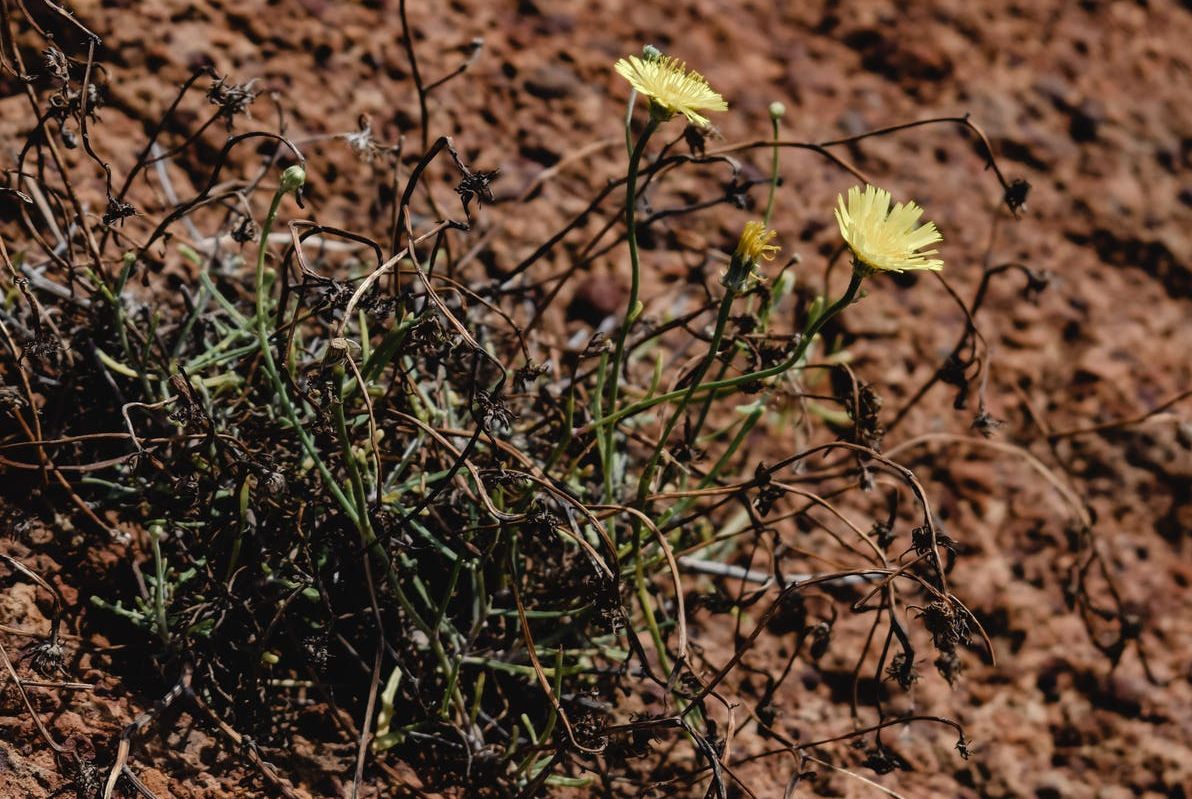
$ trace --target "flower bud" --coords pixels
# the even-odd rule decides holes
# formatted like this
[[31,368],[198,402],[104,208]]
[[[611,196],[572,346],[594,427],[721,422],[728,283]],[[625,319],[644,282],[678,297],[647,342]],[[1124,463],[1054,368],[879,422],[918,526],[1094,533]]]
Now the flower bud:
[[792,293],[796,284],[796,277],[793,271],[789,270],[782,272],[774,282],[772,290],[772,295],[776,298],[782,298]]
[[303,168],[299,165],[294,165],[289,167],[282,173],[281,182],[281,189],[285,192],[295,192],[305,184],[306,174]]
[[745,225],[736,249],[732,257],[728,271],[722,278],[721,284],[735,292],[742,292],[756,276],[754,270],[760,260],[771,261],[781,248],[771,243],[777,232],[767,228],[761,221],[750,221]]
[[786,110],[785,105],[779,101],[774,101],[769,106],[769,113],[772,119],[778,120],[785,116]]

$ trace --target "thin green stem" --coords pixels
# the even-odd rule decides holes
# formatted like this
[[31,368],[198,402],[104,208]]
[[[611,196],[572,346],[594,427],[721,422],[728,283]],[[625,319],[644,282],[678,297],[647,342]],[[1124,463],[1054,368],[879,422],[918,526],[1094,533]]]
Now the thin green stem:
[[236,536],[232,548],[227,567],[224,574],[224,584],[230,584],[238,566],[244,537],[248,526],[248,512],[251,495],[251,487],[250,480],[246,477],[242,481],[238,494],[238,520]]
[[150,529],[151,542],[154,558],[155,571],[154,592],[154,608],[156,624],[159,636],[166,647],[170,647],[170,634],[165,604],[166,576],[166,565],[161,553],[160,540],[163,532],[160,525],[153,525]]
[[[612,371],[608,378],[607,408],[615,412],[618,400],[620,373],[623,367],[627,335],[640,312],[640,257],[638,248],[636,222],[637,184],[641,159],[648,141],[659,125],[661,119],[652,113],[647,123],[630,154],[626,186],[625,217],[631,269],[631,282],[626,317],[618,332],[612,364]],[[604,435],[604,458],[612,460],[614,429],[610,428]],[[606,493],[611,486],[606,479]],[[612,496],[606,496],[605,501],[611,501]],[[608,463],[604,463],[607,473]]]
[[[325,484],[341,509],[357,528],[363,542],[368,546],[377,550],[386,569],[390,586],[400,605],[415,626],[429,637],[431,648],[446,676],[454,669],[435,631],[418,613],[401,587],[392,561],[383,549],[374,547],[376,540],[369,523],[364,488],[350,446],[342,405],[337,402],[333,412],[347,469],[351,478],[352,500],[346,496],[324,461],[313,440],[300,421],[285,384],[281,379],[272,355],[266,324],[267,296],[265,290],[265,270],[266,244],[277,215],[282,197],[287,193],[283,186],[275,195],[261,232],[256,271],[256,331],[264,369],[271,381],[276,395],[288,419],[299,437],[305,451],[316,465]],[[454,693],[456,701],[462,708],[462,698],[457,689]]]
[[[694,445],[705,423],[713,403],[714,393],[710,392],[705,396],[699,413],[688,437],[688,445]],[[722,359],[720,368],[715,380],[720,380],[724,379],[731,365],[733,358],[731,355]],[[739,345],[733,350],[739,349]]]
[[348,472],[357,516],[357,524],[362,539],[369,544],[373,543],[374,537],[371,530],[367,505],[367,497],[363,481],[355,455],[352,450],[350,437],[343,408],[343,395],[345,372],[343,364],[338,363],[331,369],[336,390],[336,395],[332,405],[333,417],[340,442],[341,454]]
[[814,337],[830,319],[854,300],[863,277],[855,271],[845,294],[835,303],[818,316],[803,335],[795,352],[791,357],[775,366],[727,379],[706,383],[693,388],[678,390],[646,399],[612,412],[585,425],[584,432],[599,430],[661,404],[683,398],[690,391],[693,395],[733,388],[746,383],[767,379],[783,373],[793,367],[801,360]]
[[736,293],[733,288],[728,288],[720,305],[708,353],[691,377],[685,393],[668,420],[660,436],[651,458],[639,481],[637,496],[638,503],[642,502],[649,491],[649,487],[668,440],[675,427],[711,365],[715,361]]
[[772,152],[771,177],[768,198],[763,223],[766,228],[770,227],[776,196],[776,190],[779,180],[780,153],[781,149],[778,144],[780,137],[780,117],[773,114],[771,115],[774,144]]
[[[731,461],[741,446],[763,415],[764,407],[759,403],[741,423],[733,439],[714,465],[701,479],[696,486],[697,490],[706,488],[712,485],[723,470]],[[656,522],[659,528],[663,528],[671,519],[684,512],[697,502],[695,497],[684,497],[664,511]]]
[[313,439],[299,420],[297,411],[288,395],[288,389],[280,377],[272,354],[267,327],[267,304],[268,298],[265,288],[265,264],[268,240],[277,216],[281,201],[288,191],[282,186],[275,194],[261,231],[256,264],[256,309],[255,326],[264,369],[272,384],[276,396],[286,416],[299,438],[304,450],[314,463],[329,491],[344,512],[355,524],[359,525],[358,514],[353,502],[346,496],[320,455]]
[[[544,473],[550,474],[560,458],[566,451],[571,442],[572,430],[575,407],[575,371],[573,370],[570,384],[564,406],[564,418],[559,441],[544,465],[543,469]],[[599,399],[599,387],[596,394],[597,402]]]

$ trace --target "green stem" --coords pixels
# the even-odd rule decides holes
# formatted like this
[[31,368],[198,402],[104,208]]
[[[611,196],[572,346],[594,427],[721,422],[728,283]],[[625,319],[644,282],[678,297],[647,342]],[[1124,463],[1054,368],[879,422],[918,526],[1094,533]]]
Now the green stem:
[[[436,613],[435,625],[428,624],[412,603],[400,584],[396,568],[388,553],[380,546],[370,523],[365,489],[355,455],[352,451],[350,437],[343,408],[343,391],[345,372],[342,362],[331,367],[337,393],[336,401],[332,403],[332,412],[340,444],[341,456],[348,470],[352,492],[356,505],[355,522],[359,536],[370,552],[375,552],[386,571],[387,581],[394,596],[411,621],[428,639],[433,654],[439,662],[441,671],[448,679],[449,685],[444,695],[444,703],[454,702],[461,713],[466,713],[466,706],[458,686],[454,681],[458,672],[459,662],[453,663],[442,644],[439,634],[442,617],[427,598],[427,603]],[[364,562],[365,568],[370,568],[367,556]],[[414,585],[418,587],[417,576]]]
[[[564,408],[564,418],[559,442],[552,452],[543,468],[544,473],[550,474],[560,458],[565,452],[571,441],[575,407],[575,370],[573,370]],[[598,386],[595,400],[599,403],[600,390]]]
[[651,458],[639,481],[637,496],[638,503],[642,502],[649,491],[649,486],[670,436],[711,365],[715,361],[736,293],[734,289],[728,288],[721,302],[712,337],[709,351],[692,376],[683,396],[672,413],[660,436]]
[[361,538],[371,545],[375,539],[372,532],[368,513],[366,492],[355,455],[352,451],[350,438],[343,406],[343,394],[345,371],[343,364],[338,363],[331,367],[336,393],[332,406],[333,416],[340,443],[341,455],[348,471],[357,517],[357,524]]
[[268,298],[265,289],[265,264],[268,239],[277,216],[281,201],[287,192],[285,188],[279,188],[275,194],[261,231],[256,266],[256,332],[263,365],[285,414],[298,436],[305,452],[313,461],[328,489],[345,514],[358,526],[360,522],[354,504],[344,493],[322,459],[313,439],[300,422],[297,412],[288,395],[288,390],[278,373],[269,342],[266,311]]
[[[618,399],[620,373],[624,363],[626,339],[633,323],[640,313],[640,257],[638,248],[636,224],[637,184],[641,159],[648,141],[659,125],[660,119],[653,112],[630,154],[626,186],[625,216],[631,268],[631,282],[626,317],[617,335],[611,374],[608,379],[608,409],[615,412]],[[605,434],[605,458],[612,459],[612,441],[615,431],[611,427]],[[611,486],[606,480],[606,493]],[[611,501],[611,496],[606,496],[604,501]]]
[[[678,421],[707,371],[715,360],[736,292],[733,288],[728,288],[721,302],[708,354],[701,362],[692,376],[685,394],[669,418],[654,450],[651,458],[638,483],[637,505],[643,505],[666,443]],[[647,627],[655,646],[660,663],[665,671],[669,671],[671,667],[664,640],[657,623],[645,578],[644,560],[641,554],[642,520],[635,515],[632,524],[633,553],[635,588]]]
[[[713,466],[696,485],[697,490],[709,487],[716,481],[722,471],[730,462],[760,419],[764,411],[764,407],[760,406],[755,409],[743,420],[732,441]],[[684,497],[675,504],[665,510],[656,522],[657,526],[661,529],[673,518],[684,512],[696,502],[696,497]]]
[[238,565],[244,537],[248,526],[248,511],[251,494],[250,480],[246,477],[242,481],[238,496],[238,520],[237,531],[224,577],[224,583],[229,585]]
[[166,566],[161,552],[160,541],[163,532],[160,525],[154,525],[149,528],[154,559],[155,570],[154,593],[153,591],[155,619],[158,633],[164,645],[168,648],[170,644],[170,634],[165,604]]
[[[712,391],[705,396],[698,416],[689,434],[687,444],[695,445],[712,406],[715,395]],[[722,360],[716,379],[720,380],[724,379],[731,365],[738,344],[734,349],[734,353]]]
[[839,300],[818,316],[803,335],[794,354],[785,361],[772,367],[732,378],[706,383],[693,388],[679,390],[648,398],[594,420],[585,426],[584,431],[599,430],[658,405],[685,397],[690,390],[693,395],[733,388],[746,383],[767,379],[783,373],[793,367],[803,358],[810,343],[826,322],[852,302],[864,277],[855,271],[846,292]]
[[[283,184],[275,194],[261,231],[256,268],[256,331],[263,365],[285,414],[299,437],[304,450],[316,465],[326,486],[344,513],[357,528],[363,541],[370,549],[376,551],[386,570],[389,584],[399,604],[410,620],[429,640],[430,646],[445,676],[452,674],[453,666],[435,630],[422,617],[401,588],[394,565],[384,548],[373,546],[378,542],[369,523],[364,487],[351,451],[342,405],[337,401],[333,410],[344,458],[349,472],[354,500],[347,497],[323,460],[313,439],[301,424],[296,410],[288,395],[288,390],[277,369],[270,346],[267,325],[267,297],[265,289],[265,263],[268,239],[277,216],[281,201],[288,190],[283,178]],[[458,707],[466,714],[466,707],[456,685],[452,693]]]
[[779,180],[780,148],[777,143],[780,138],[780,120],[778,116],[771,116],[775,144],[772,149],[771,177],[768,198],[763,223],[766,228],[770,227],[775,202],[776,190]]

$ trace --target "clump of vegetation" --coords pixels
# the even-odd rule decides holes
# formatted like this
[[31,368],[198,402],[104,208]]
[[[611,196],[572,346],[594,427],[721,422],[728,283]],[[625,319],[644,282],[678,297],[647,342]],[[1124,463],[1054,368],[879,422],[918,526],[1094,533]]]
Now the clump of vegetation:
[[[893,270],[939,270],[938,232],[912,201],[897,203],[846,161],[825,145],[784,141],[776,103],[771,139],[708,150],[704,113],[728,110],[706,79],[652,47],[615,65],[632,87],[626,119],[626,173],[537,251],[494,281],[475,270],[473,228],[500,175],[468,166],[447,137],[430,140],[425,97],[445,82],[418,83],[424,151],[414,154],[379,142],[367,120],[343,138],[361,158],[392,171],[396,185],[385,236],[300,218],[308,165],[298,145],[278,131],[234,132],[260,94],[254,85],[200,71],[184,85],[166,118],[204,81],[214,112],[198,132],[165,151],[162,120],[119,185],[87,137],[104,97],[91,34],[85,60],[48,48],[44,68],[54,86],[25,84],[36,123],[3,201],[20,214],[22,239],[5,233],[1,436],[7,500],[61,531],[63,551],[116,548],[124,555],[91,580],[90,623],[129,643],[136,658],[115,657],[113,668],[161,687],[166,699],[116,741],[97,741],[94,761],[47,737],[83,796],[147,793],[135,776],[136,740],[160,709],[182,702],[275,790],[298,796],[284,766],[295,731],[343,753],[350,783],[400,784],[403,760],[426,788],[495,796],[532,796],[551,786],[600,786],[608,793],[682,793],[692,785],[725,797],[740,762],[731,741],[757,735],[810,769],[866,766],[880,773],[906,764],[881,738],[892,724],[946,724],[967,757],[967,736],[949,719],[889,714],[880,695],[860,707],[856,685],[865,679],[910,692],[924,662],[959,680],[966,649],[992,650],[948,576],[959,547],[944,532],[916,475],[882,451],[881,396],[850,368],[840,321]],[[682,218],[697,206],[648,210],[642,198],[662,190],[669,175],[698,165],[730,170],[719,204],[764,205],[728,252],[705,251],[692,281],[703,299],[678,317],[649,316],[639,237],[661,218]],[[583,252],[624,248],[633,281],[624,311],[591,336],[560,347],[537,323],[575,269],[552,281],[533,268],[603,206],[623,205]],[[791,146],[815,149],[858,179],[834,213],[843,239],[817,287],[810,265],[782,259],[774,231],[782,153]],[[851,718],[812,739],[788,734],[779,698],[797,660],[814,664],[832,650],[835,625],[848,614],[873,619],[856,660]],[[178,200],[161,163],[186,151],[217,120],[230,131],[198,194]],[[966,399],[981,370],[971,324],[942,376]],[[785,654],[758,697],[735,692],[754,652],[778,642]],[[79,171],[100,166],[106,178],[106,212],[89,214],[76,186]],[[57,675],[64,658],[56,627],[26,658],[36,672]],[[440,208],[423,189],[431,172],[454,171],[460,206]],[[746,182],[733,155],[752,150],[772,157],[767,181]],[[750,450],[757,430],[774,429],[789,454],[768,462]],[[163,190],[161,208],[132,198],[151,175]],[[1025,200],[1025,188],[998,173],[1011,213]],[[857,739],[863,752],[834,763],[830,743]],[[11,48],[4,68],[26,75],[21,48]],[[265,144],[263,161],[247,171],[243,149]],[[993,159],[978,128],[965,118],[932,120],[972,130]],[[717,654],[701,639],[736,628]],[[87,158],[73,166],[62,150],[80,146]],[[982,398],[976,424],[994,430]],[[1035,291],[1045,278],[1020,266]]]

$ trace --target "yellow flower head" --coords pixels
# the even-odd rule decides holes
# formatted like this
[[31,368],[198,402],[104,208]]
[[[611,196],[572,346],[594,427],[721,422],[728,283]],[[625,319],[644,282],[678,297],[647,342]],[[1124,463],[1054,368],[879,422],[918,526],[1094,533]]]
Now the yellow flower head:
[[763,223],[758,221],[750,221],[745,226],[736,249],[736,254],[739,259],[751,263],[755,263],[760,260],[771,261],[781,249],[778,245],[770,243],[776,237],[776,231],[767,229]]
[[647,58],[630,56],[619,60],[615,66],[616,71],[630,83],[636,91],[651,98],[654,104],[668,115],[681,113],[693,124],[708,126],[708,120],[697,112],[701,110],[726,111],[728,106],[722,96],[713,90],[699,73],[687,70],[685,63],[672,57],[662,56]]
[[839,197],[835,214],[842,235],[854,255],[858,268],[871,271],[941,270],[944,261],[929,256],[936,254],[936,250],[919,251],[924,247],[941,241],[942,237],[933,222],[915,226],[923,211],[915,202],[899,203],[890,208],[891,196],[889,192],[867,184],[863,191],[858,185],[849,189],[846,202],[843,196]]
[[770,243],[776,235],[775,231],[767,229],[763,223],[756,221],[750,221],[745,225],[727,271],[721,278],[721,284],[735,292],[741,292],[765,278],[754,270],[760,260],[772,260],[780,249],[778,245]]

